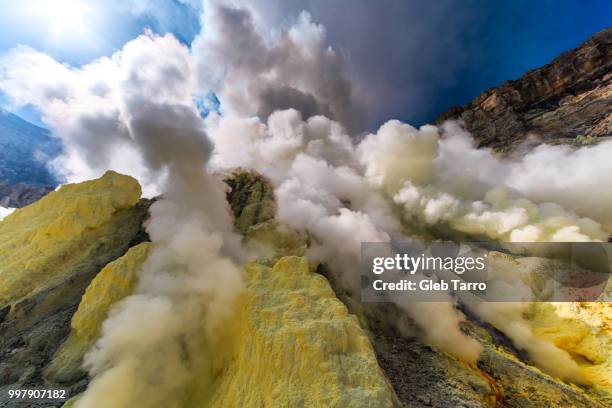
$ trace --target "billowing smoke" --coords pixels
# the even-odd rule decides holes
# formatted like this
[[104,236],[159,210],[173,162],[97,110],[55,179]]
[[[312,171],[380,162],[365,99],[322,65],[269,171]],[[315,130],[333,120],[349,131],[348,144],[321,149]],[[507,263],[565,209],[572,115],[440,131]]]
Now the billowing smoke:
[[[85,358],[85,366],[95,378],[78,405],[83,407],[102,406],[125,407],[182,406],[180,395],[185,395],[193,386],[205,387],[212,379],[214,360],[210,350],[214,350],[223,336],[223,322],[231,316],[234,303],[243,286],[240,269],[231,261],[240,257],[240,240],[233,232],[233,225],[220,182],[208,175],[205,167],[209,159],[212,146],[202,128],[202,121],[194,106],[175,94],[189,77],[190,60],[186,49],[176,44],[184,51],[185,61],[159,62],[159,66],[148,64],[143,73],[141,64],[155,56],[145,51],[139,55],[146,60],[126,67],[129,73],[120,87],[124,111],[119,116],[125,120],[121,124],[139,149],[147,169],[155,173],[166,171],[166,182],[162,188],[164,196],[151,207],[151,219],[147,227],[154,245],[153,250],[143,267],[142,275],[134,294],[118,305],[104,324],[101,339]],[[142,40],[147,42],[161,39],[150,37]]]
[[[523,197],[519,191],[512,191],[510,182],[518,183],[519,178],[515,169],[525,167],[524,162],[504,163],[487,150],[478,150],[473,147],[471,140],[451,126],[447,128],[447,138],[440,141],[437,127],[425,126],[418,130],[408,125],[395,121],[390,121],[381,127],[376,134],[369,135],[359,146],[360,154],[366,166],[366,175],[372,182],[381,187],[394,202],[403,207],[402,216],[406,221],[420,223],[426,226],[442,225],[473,237],[483,237],[503,241],[526,242],[541,241],[574,242],[596,240],[604,240],[607,236],[599,223],[567,210],[553,202],[546,202],[546,195],[539,195],[543,202],[535,203]],[[561,188],[555,191],[555,197],[574,195],[571,191]],[[531,170],[524,175],[529,178],[535,170]],[[533,161],[532,156],[528,154],[524,160]],[[559,161],[556,166],[564,166],[566,161]],[[608,149],[609,145],[603,144],[600,149]],[[599,149],[593,149],[592,153],[599,154]],[[602,167],[607,167],[606,162],[600,161]],[[536,153],[542,155],[545,147]],[[592,165],[598,167],[596,160]]]
[[[350,138],[339,124],[321,116],[312,117],[303,122],[300,113],[294,110],[273,112],[266,125],[255,119],[213,118],[208,119],[208,130],[215,143],[217,153],[213,161],[216,165],[232,167],[239,165],[252,167],[270,178],[275,185],[279,209],[279,219],[295,229],[308,231],[312,238],[308,257],[327,264],[345,290],[355,298],[359,298],[359,262],[362,242],[387,242],[404,238],[400,221],[394,212],[393,205],[365,176],[355,147]],[[447,303],[398,303],[399,307],[411,316],[422,329],[428,342],[466,361],[475,362],[481,350],[480,344],[460,331],[459,324],[464,317],[455,309],[450,295]]]
[[[296,110],[274,112],[265,124],[255,118],[245,119],[210,116],[207,128],[214,142],[216,153],[212,161],[215,166],[232,168],[238,166],[253,167],[273,180],[279,205],[279,218],[294,228],[308,231],[312,237],[309,256],[328,264],[345,289],[355,295],[359,289],[358,262],[361,242],[401,241],[413,236],[414,225],[426,231],[434,228],[472,240],[483,238],[504,241],[585,241],[606,239],[606,234],[598,223],[551,202],[532,202],[523,197],[520,191],[503,184],[525,164],[521,161],[507,162],[496,157],[491,151],[474,149],[471,140],[458,128],[448,124],[443,140],[437,127],[427,126],[417,129],[397,121],[390,121],[355,146],[340,124],[320,116],[303,120]],[[453,307],[453,299],[449,296],[447,303],[397,303],[421,327],[428,342],[464,360],[475,361],[480,351],[479,345],[460,331],[461,314]],[[559,377],[580,381],[577,366],[568,354],[550,343],[536,338],[525,320],[500,304],[499,308],[481,309],[475,304],[474,309],[482,312],[482,317],[509,335],[517,344],[532,353],[534,361],[545,370]],[[564,160],[556,164],[564,167]],[[568,161],[574,157],[568,152]]]
[[325,30],[323,26],[313,23],[308,13],[302,11],[296,24],[277,33],[272,33],[258,29],[255,11],[246,7],[231,6],[226,2],[213,1],[204,3],[203,30],[193,43],[193,52],[197,59],[201,82],[206,89],[214,91],[223,102],[222,106],[227,112],[244,116],[258,115],[265,121],[273,111],[291,108],[298,109],[305,118],[320,114],[331,118],[341,123],[352,132],[363,131],[367,124],[365,109],[355,100],[342,57],[325,44]]
[[447,123],[443,128],[451,137],[440,145],[440,161],[457,163],[457,165],[448,167],[445,171],[447,179],[451,172],[461,169],[481,185],[506,186],[511,196],[526,198],[537,204],[554,203],[581,216],[590,218],[601,224],[608,232],[612,230],[612,218],[609,210],[612,206],[612,193],[605,186],[612,182],[612,163],[606,159],[612,151],[612,141],[604,141],[595,145],[576,148],[566,145],[540,145],[525,153],[520,159],[510,160],[501,160],[489,149],[475,149],[470,135],[453,123]]
[[[80,165],[89,165],[92,173],[120,164],[119,168],[143,179],[164,196],[151,206],[151,217],[147,226],[154,248],[144,265],[140,281],[134,293],[116,306],[104,324],[101,338],[85,359],[85,365],[94,378],[90,386],[78,403],[81,407],[181,406],[181,398],[195,383],[204,388],[216,356],[208,352],[223,336],[223,322],[231,316],[235,301],[243,286],[241,271],[234,261],[241,259],[240,239],[234,232],[222,182],[210,176],[206,168],[213,148],[203,128],[203,122],[192,100],[192,91],[195,85],[195,65],[188,49],[170,36],[161,37],[148,33],[130,42],[111,58],[105,58],[79,69],[69,68],[29,49],[17,49],[3,60],[8,75],[3,80],[3,89],[19,100],[28,101],[40,109],[56,134],[62,135],[69,154],[59,163],[84,178],[91,175],[77,173]],[[42,79],[36,84],[26,83],[32,75]]]
[[544,371],[557,378],[561,378],[578,383],[585,383],[585,377],[577,362],[573,360],[569,353],[559,348],[552,343],[536,336],[525,316],[530,307],[529,302],[498,302],[486,303],[482,302],[476,307],[476,311],[487,321],[511,338],[515,345],[521,349],[527,351],[536,365]]

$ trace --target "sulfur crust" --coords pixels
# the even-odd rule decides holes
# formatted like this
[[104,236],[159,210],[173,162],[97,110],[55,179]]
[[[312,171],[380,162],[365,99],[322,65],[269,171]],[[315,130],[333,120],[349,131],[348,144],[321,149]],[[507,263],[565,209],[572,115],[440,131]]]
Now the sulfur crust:
[[[612,395],[612,303],[604,301],[595,302],[535,302],[530,304],[526,311],[524,316],[534,334],[539,338],[550,342],[559,348],[566,351],[579,366],[581,374],[589,385],[595,389]],[[514,279],[522,279],[524,283],[534,288],[543,285],[538,281],[543,274],[539,270],[543,268],[551,268],[551,261],[545,258],[529,257],[515,259],[509,255],[493,252],[489,256],[490,265],[494,265],[497,273],[504,272]]]
[[151,246],[151,242],[145,242],[129,249],[127,253],[120,258],[106,265],[91,282],[82,298],[78,308],[72,319],[71,324],[74,335],[83,340],[90,342],[94,340],[99,336],[102,323],[106,318],[111,307],[118,301],[131,294],[138,281],[143,261],[147,258]]
[[608,302],[569,302],[565,303],[535,303],[529,317],[529,322],[537,336],[550,341],[560,348],[569,352],[580,367],[587,380],[597,389],[604,390],[612,395],[612,305]]
[[71,321],[71,331],[69,337],[60,347],[53,357],[51,362],[45,371],[47,378],[54,380],[65,380],[77,376],[81,373],[82,358],[99,337],[103,322],[107,317],[112,306],[119,301],[132,293],[137,283],[142,268],[142,264],[148,255],[152,243],[144,242],[131,248],[121,257],[105,266],[96,276],[88,286]]
[[246,265],[247,287],[239,302],[235,337],[240,339],[232,358],[213,388],[215,392],[206,407],[393,407],[393,393],[378,365],[372,346],[356,319],[336,297],[325,278],[310,271],[306,257],[282,257],[272,268],[255,263]]
[[[377,362],[372,346],[357,320],[336,297],[324,276],[313,273],[305,257],[280,255],[269,260],[270,267],[260,263],[251,263],[245,266],[246,289],[239,298],[234,318],[227,322],[227,342],[221,345],[211,341],[211,349],[204,352],[216,361],[213,372],[201,372],[203,381],[195,380],[194,389],[183,405],[187,407],[392,407],[396,400],[393,392]],[[32,205],[17,211],[0,223],[0,304],[10,303],[63,281],[66,270],[76,269],[74,258],[86,257],[90,247],[99,245],[116,225],[115,214],[132,207],[138,202],[141,191],[136,179],[108,171],[102,178],[84,183],[65,186]],[[124,255],[105,265],[89,284],[71,321],[71,333],[45,370],[46,377],[59,381],[72,381],[80,375],[82,356],[99,338],[102,325],[113,305],[133,292],[152,244],[142,243],[129,249]],[[294,252],[301,255],[303,237],[290,235],[289,247],[298,247]],[[278,226],[271,226],[264,236],[279,234]],[[288,239],[285,233],[280,240]]]
[[102,178],[82,183],[62,186],[58,191],[52,192],[34,204],[18,210],[0,222],[0,307],[45,288],[61,278],[63,271],[72,270],[65,266],[81,253],[86,253],[92,245],[99,245],[99,240],[110,234],[111,222],[113,215],[122,210],[126,210],[137,203],[141,194],[141,187],[134,178],[109,171]]

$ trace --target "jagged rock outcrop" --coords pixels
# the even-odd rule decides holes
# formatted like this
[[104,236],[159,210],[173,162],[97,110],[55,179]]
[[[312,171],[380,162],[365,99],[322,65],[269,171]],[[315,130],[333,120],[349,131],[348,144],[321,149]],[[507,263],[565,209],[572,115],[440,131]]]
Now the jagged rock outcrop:
[[600,138],[612,136],[612,27],[598,33],[575,49],[564,53],[545,66],[527,72],[520,79],[508,81],[479,95],[474,101],[462,107],[453,107],[439,117],[436,122],[441,123],[448,119],[460,119],[464,125],[473,135],[478,145],[492,147],[502,151],[510,149],[525,141],[529,134],[534,134],[543,141],[552,143],[569,142],[578,144],[591,143]]
[[248,241],[248,245],[255,247],[261,255],[267,253],[269,257],[268,261],[272,262],[283,256],[293,255],[298,256],[304,256],[308,245],[308,237],[305,233],[293,230],[275,220],[276,208],[276,202],[272,185],[266,178],[255,172],[243,170],[237,170],[229,177],[224,180],[230,188],[226,196],[234,217],[234,223],[237,230],[243,234]]
[[[148,202],[140,200],[140,186],[133,178],[108,171],[101,179],[74,185],[67,185],[29,206],[18,210],[0,222],[0,407],[45,407],[62,405],[58,403],[7,400],[6,388],[41,387],[48,384],[43,378],[43,373],[51,358],[70,332],[70,322],[86,288],[103,266],[123,255],[129,248],[146,238],[141,228],[147,214]],[[85,377],[65,386],[73,393],[82,390],[88,381]]]
[[231,190],[227,193],[227,200],[230,204],[234,217],[236,228],[243,234],[247,233],[249,227],[268,221],[274,218],[276,209],[276,204],[272,185],[262,176],[256,173],[247,171],[236,171],[229,177],[225,181]]

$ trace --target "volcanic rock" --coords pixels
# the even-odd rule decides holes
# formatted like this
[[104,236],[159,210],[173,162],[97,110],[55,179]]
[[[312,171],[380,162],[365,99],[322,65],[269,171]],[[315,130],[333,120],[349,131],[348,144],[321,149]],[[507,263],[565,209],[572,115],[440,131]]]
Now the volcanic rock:
[[498,87],[487,90],[463,107],[454,107],[439,116],[436,122],[440,123],[450,119],[458,119],[474,137],[479,147],[485,146],[504,151],[517,147],[531,135],[537,136],[533,139],[551,143],[561,143],[586,144],[593,143],[600,139],[612,136],[612,27],[596,34],[578,47],[560,55],[550,63],[540,68],[528,71],[520,79],[507,81]]

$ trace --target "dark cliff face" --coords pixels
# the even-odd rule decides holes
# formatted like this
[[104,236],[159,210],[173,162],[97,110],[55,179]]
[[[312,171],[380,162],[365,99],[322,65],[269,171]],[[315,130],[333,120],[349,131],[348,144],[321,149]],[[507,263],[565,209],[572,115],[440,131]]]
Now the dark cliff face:
[[538,136],[543,142],[554,143],[571,141],[580,144],[612,135],[612,27],[598,33],[577,48],[563,53],[550,63],[540,68],[526,72],[520,79],[506,82],[483,93],[470,103],[462,107],[453,107],[439,117],[436,122],[441,123],[449,119],[459,119],[473,135],[479,146],[487,146],[502,150],[508,150],[524,141],[531,134]]

